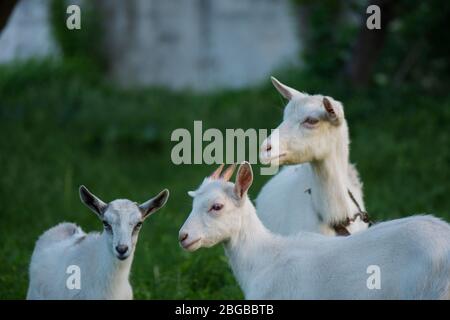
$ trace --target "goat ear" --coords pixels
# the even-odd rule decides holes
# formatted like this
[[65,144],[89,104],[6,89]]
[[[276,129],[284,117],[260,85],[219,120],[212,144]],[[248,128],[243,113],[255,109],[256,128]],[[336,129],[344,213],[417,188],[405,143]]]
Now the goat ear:
[[303,94],[296,90],[288,86],[283,84],[275,78],[276,77],[271,76],[271,80],[274,86],[281,95],[285,98],[289,100],[290,100],[296,95],[303,95]]
[[248,162],[244,161],[240,166],[238,170],[238,172],[236,176],[236,180],[235,184],[234,191],[237,197],[240,199],[246,194],[251,185],[253,181],[253,175],[251,166]]
[[165,205],[169,196],[169,190],[165,189],[158,194],[158,195],[151,199],[139,205],[139,208],[141,212],[143,219],[144,219],[150,215],[158,210]]
[[196,192],[194,191],[188,191],[187,193],[190,197],[194,198],[196,194]]
[[83,185],[81,185],[79,189],[79,193],[81,201],[89,208],[100,217],[102,217],[106,209],[107,205],[106,203],[105,203],[93,194]]
[[324,97],[323,100],[323,105],[327,114],[327,117],[330,122],[336,125],[339,124],[339,119],[335,108],[332,104],[330,100],[328,98]]

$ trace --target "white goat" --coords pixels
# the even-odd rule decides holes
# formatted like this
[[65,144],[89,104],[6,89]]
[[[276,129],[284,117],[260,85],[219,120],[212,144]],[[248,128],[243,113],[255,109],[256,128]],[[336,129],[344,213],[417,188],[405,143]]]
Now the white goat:
[[[155,197],[140,205],[129,200],[121,199],[115,200],[107,204],[94,195],[82,185],[79,191],[82,202],[87,206],[103,221],[104,229],[102,233],[92,233],[86,234],[76,225],[72,223],[62,223],[46,231],[37,241],[32,257],[29,272],[30,280],[27,299],[133,299],[133,293],[128,279],[139,231],[143,221],[166,203],[169,193],[166,188]],[[70,266],[75,266],[79,268],[79,288],[67,285],[71,271]]]
[[292,164],[301,164],[287,167],[265,184],[256,200],[256,205],[259,217],[271,231],[285,235],[294,234],[301,230],[333,235],[339,230],[344,233],[352,233],[368,228],[368,222],[364,222],[357,213],[365,210],[363,201],[362,188],[356,169],[349,163],[349,135],[342,104],[330,97],[302,93],[281,83],[272,76],[272,82],[277,89],[289,102],[285,108],[283,120],[275,132],[262,143],[260,156],[261,162],[273,165]]
[[[238,171],[235,184],[227,181],[232,174],[228,168],[223,177],[219,178],[221,167],[196,190],[188,193],[193,197],[193,208],[188,218],[180,230],[179,237],[180,244],[185,250],[194,251],[202,247],[210,247],[223,241],[233,271],[247,299],[450,299],[450,226],[445,222],[431,216],[417,216],[395,220],[378,224],[364,232],[353,234],[347,237],[330,237],[315,233],[301,232],[294,236],[275,235],[265,228],[258,218],[254,207],[247,195],[247,191],[252,183],[253,177],[251,166],[243,162]],[[378,268],[379,283],[368,273],[374,265]],[[275,197],[272,201],[281,201]]]

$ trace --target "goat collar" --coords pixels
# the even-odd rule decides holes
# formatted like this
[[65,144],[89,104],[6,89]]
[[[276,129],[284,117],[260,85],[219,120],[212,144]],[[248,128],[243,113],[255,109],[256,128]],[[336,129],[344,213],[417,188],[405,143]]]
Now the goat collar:
[[363,222],[367,223],[369,227],[373,224],[370,218],[368,213],[362,210],[359,204],[354,197],[351,191],[348,188],[348,193],[350,197],[350,198],[357,208],[358,212],[354,214],[352,218],[347,217],[344,221],[337,223],[332,224],[331,226],[335,231],[337,235],[342,236],[346,236],[350,235],[350,234],[347,228],[350,224],[351,223],[355,221],[357,217],[361,217],[360,218]]

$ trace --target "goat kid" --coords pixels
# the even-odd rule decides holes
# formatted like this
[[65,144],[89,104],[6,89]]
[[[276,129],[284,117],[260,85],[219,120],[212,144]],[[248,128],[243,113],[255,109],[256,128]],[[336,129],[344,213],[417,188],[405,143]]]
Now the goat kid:
[[[115,200],[107,204],[94,195],[86,187],[81,186],[79,190],[81,201],[97,215],[104,225],[104,231],[100,233],[85,233],[76,225],[72,223],[62,223],[46,231],[37,241],[32,257],[29,270],[30,280],[27,299],[132,299],[133,295],[131,286],[128,280],[134,253],[139,231],[144,220],[153,213],[165,205],[169,195],[168,189],[163,190],[156,196],[140,205],[129,200],[121,199]],[[80,273],[80,288],[69,288],[66,283],[69,276],[66,272],[69,266],[78,266]]]

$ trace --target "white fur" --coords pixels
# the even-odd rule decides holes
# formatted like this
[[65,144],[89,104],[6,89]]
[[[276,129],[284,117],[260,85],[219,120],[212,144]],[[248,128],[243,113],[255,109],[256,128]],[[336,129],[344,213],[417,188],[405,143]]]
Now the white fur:
[[[274,85],[284,96],[290,100],[285,109],[283,122],[279,125],[277,134],[267,138],[262,144],[260,157],[262,162],[281,165],[286,164],[291,165],[284,168],[263,187],[256,200],[258,214],[264,225],[274,232],[284,235],[294,234],[300,231],[318,232],[334,236],[334,230],[330,228],[330,224],[343,221],[347,217],[352,218],[359,211],[347,193],[350,189],[362,210],[365,210],[362,191],[362,186],[356,169],[349,162],[349,135],[342,104],[330,97],[326,97],[331,104],[337,117],[331,120],[323,102],[324,96],[320,95],[309,95],[283,85],[273,78]],[[347,228],[352,233],[366,229],[367,224],[358,219]],[[319,120],[318,124],[310,127],[302,122],[309,117]],[[267,151],[269,145],[271,150]]]
[[[134,202],[127,200],[115,200],[107,205],[93,195],[90,202],[83,200],[100,218],[111,226],[111,231],[106,229],[101,233],[94,232],[87,234],[83,232],[81,228],[72,223],[62,223],[46,231],[37,241],[31,260],[29,271],[30,281],[26,299],[133,299],[132,288],[128,280],[133,259],[140,223],[150,214],[164,205],[168,195],[168,191],[163,191],[158,196],[139,206]],[[71,289],[66,286],[67,279],[72,275],[66,273],[67,268],[72,265],[78,266],[80,270],[81,289]],[[130,249],[121,255],[115,248],[119,245],[126,245]]]
[[[210,247],[222,241],[233,272],[247,299],[448,299],[450,291],[450,226],[445,222],[431,216],[417,216],[395,220],[378,224],[364,232],[357,233],[347,237],[328,237],[317,233],[301,232],[293,236],[275,235],[267,229],[258,218],[254,207],[246,194],[240,199],[235,192],[236,188],[234,184],[220,180],[206,179],[194,195],[192,211],[180,231],[180,243],[187,251],[194,251],[202,247]],[[380,266],[381,275],[381,289],[368,289],[367,284],[368,277],[367,268],[372,265]],[[223,204],[221,211],[210,211],[212,204]],[[238,175],[236,184],[240,184]]]

